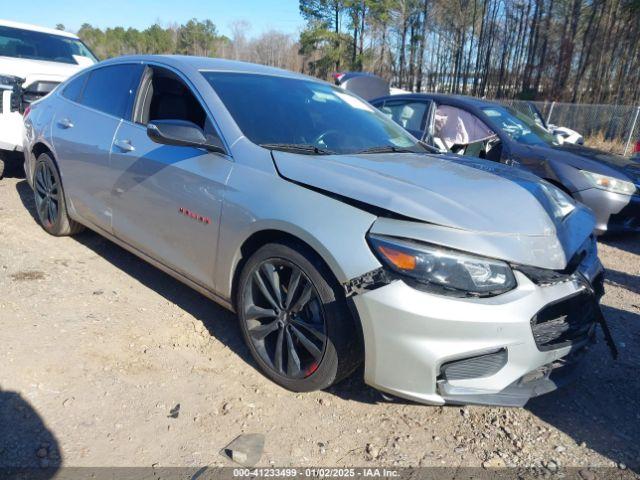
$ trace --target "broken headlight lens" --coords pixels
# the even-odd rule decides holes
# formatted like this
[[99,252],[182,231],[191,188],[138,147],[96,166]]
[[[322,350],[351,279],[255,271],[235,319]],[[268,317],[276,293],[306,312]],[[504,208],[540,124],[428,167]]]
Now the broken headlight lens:
[[615,193],[630,195],[634,194],[636,189],[635,185],[631,182],[622,180],[614,177],[598,174],[584,170],[580,170],[590,182],[597,188]]
[[494,296],[516,288],[516,280],[510,267],[506,262],[477,256],[440,247],[387,236],[371,235],[367,238],[379,259],[392,270],[417,282],[428,289],[441,293],[459,296]]

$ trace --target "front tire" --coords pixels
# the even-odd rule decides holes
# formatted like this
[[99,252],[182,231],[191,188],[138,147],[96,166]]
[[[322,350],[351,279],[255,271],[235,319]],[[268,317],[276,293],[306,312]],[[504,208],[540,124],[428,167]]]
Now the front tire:
[[56,236],[64,236],[73,235],[82,231],[85,227],[69,218],[67,211],[63,188],[57,168],[53,160],[49,154],[43,153],[37,158],[33,181],[33,190],[37,216],[42,227],[47,233]]
[[325,389],[347,377],[358,366],[362,358],[359,335],[343,294],[336,281],[328,270],[309,249],[295,244],[283,244],[276,243],[263,246],[249,258],[242,271],[239,281],[236,306],[244,339],[254,359],[263,373],[276,383],[292,391],[301,392]]

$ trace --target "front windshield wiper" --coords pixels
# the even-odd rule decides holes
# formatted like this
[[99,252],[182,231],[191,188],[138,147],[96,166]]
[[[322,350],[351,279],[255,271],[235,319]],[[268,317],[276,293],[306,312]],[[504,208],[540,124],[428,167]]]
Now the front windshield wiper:
[[429,144],[423,140],[419,140],[419,142],[418,143],[430,153],[434,153],[438,154],[447,153],[434,146]]
[[301,144],[279,143],[262,143],[264,144],[259,144],[261,147],[273,150],[279,150],[294,153],[307,154],[326,155],[330,155],[335,154],[335,152],[325,149],[309,144]]
[[393,145],[384,145],[380,146],[372,147],[354,152],[356,154],[366,154],[389,153],[421,153],[411,149],[402,147],[398,147]]

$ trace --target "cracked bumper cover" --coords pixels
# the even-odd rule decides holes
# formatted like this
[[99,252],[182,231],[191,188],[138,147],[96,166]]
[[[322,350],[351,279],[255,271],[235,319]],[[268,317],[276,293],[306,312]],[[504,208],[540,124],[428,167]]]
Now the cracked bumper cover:
[[[515,271],[518,288],[499,296],[487,298],[452,298],[417,290],[398,280],[352,297],[362,323],[365,345],[365,382],[375,388],[408,399],[423,403],[439,405],[446,403],[473,403],[512,406],[523,406],[529,398],[548,392],[569,381],[577,367],[576,349],[584,345],[565,345],[559,348],[541,351],[536,343],[532,331],[531,320],[544,306],[572,296],[585,289],[584,283],[577,278],[552,285],[542,286],[535,284],[521,272]],[[443,364],[505,349],[508,358],[504,366],[491,375],[476,378],[442,379],[441,368]],[[600,278],[603,271],[601,263],[597,259],[581,272],[588,281]]]
[[581,360],[587,348],[581,348],[575,352],[571,352],[565,357],[546,365],[540,367],[528,373],[515,381],[502,390],[496,393],[487,393],[481,390],[477,392],[471,389],[459,389],[442,380],[438,381],[438,392],[447,403],[511,406],[512,407],[523,407],[529,399],[551,392],[573,381],[580,373]]

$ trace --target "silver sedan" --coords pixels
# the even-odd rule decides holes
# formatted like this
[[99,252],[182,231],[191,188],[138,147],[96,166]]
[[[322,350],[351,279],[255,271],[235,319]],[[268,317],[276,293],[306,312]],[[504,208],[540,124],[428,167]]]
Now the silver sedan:
[[436,154],[357,96],[322,81],[286,71],[244,63],[196,57],[134,56],[105,61],[69,79],[25,113],[25,169],[43,229],[55,236],[75,234],[88,227],[237,313],[246,343],[260,371],[277,383],[295,392],[326,388],[350,375],[363,361],[365,382],[383,391],[424,403],[473,403],[523,405],[530,397],[556,388],[578,365],[601,319],[602,267],[597,257],[593,215],[554,187],[529,174],[481,160]]

